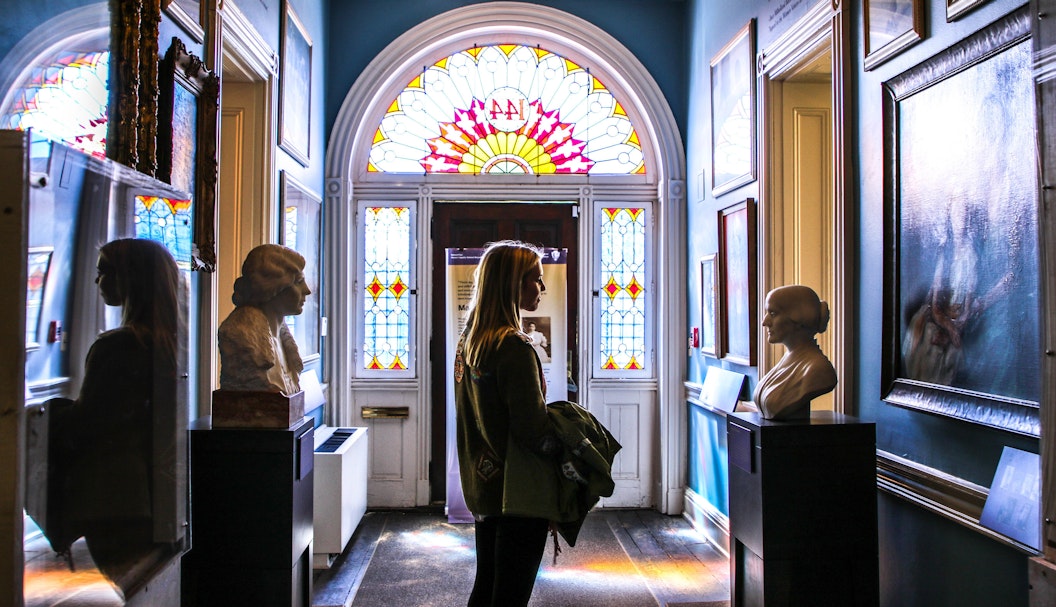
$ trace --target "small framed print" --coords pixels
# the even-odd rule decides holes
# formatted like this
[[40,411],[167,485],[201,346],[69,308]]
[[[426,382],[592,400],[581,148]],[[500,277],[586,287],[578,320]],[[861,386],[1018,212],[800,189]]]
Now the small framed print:
[[711,59],[712,194],[717,196],[755,180],[755,133],[756,129],[755,112],[755,59],[754,20],[751,20]]
[[870,70],[895,56],[907,48],[924,39],[924,13],[923,0],[864,0],[864,69]]
[[321,280],[321,248],[322,206],[320,197],[284,171],[280,174],[282,210],[280,244],[295,250],[305,258],[304,276],[312,292],[306,300],[301,315],[286,317],[286,322],[298,345],[299,351],[306,361],[319,356],[320,348],[319,288]]
[[701,326],[700,347],[703,354],[716,358],[720,357],[721,344],[719,327],[721,323],[719,317],[718,297],[720,281],[720,274],[717,262],[718,254],[712,253],[701,258]]
[[290,2],[283,2],[285,9],[282,23],[279,116],[279,146],[306,167],[309,163],[312,62],[312,42],[306,29],[292,8]]
[[989,0],[946,0],[946,18],[947,22],[951,22],[959,18],[968,12],[981,5]]
[[720,357],[735,363],[754,367],[756,363],[756,268],[755,199],[749,198],[741,202],[718,212],[719,244],[719,254],[721,278],[719,297],[718,316],[721,320]]

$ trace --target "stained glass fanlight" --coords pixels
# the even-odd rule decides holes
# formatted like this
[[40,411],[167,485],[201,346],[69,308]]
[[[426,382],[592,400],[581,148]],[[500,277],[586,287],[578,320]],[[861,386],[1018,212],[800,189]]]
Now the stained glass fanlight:
[[410,208],[401,206],[367,207],[364,218],[365,236],[363,291],[364,305],[363,368],[370,371],[406,370],[410,361],[410,273],[411,233]]
[[499,44],[469,48],[441,59],[424,69],[392,100],[374,136],[367,167],[369,172],[402,173],[507,174],[590,174],[621,175],[644,174],[646,170],[640,139],[623,106],[603,83],[587,69],[566,58],[542,48],[513,44]]
[[601,369],[609,371],[622,370],[640,371],[644,369],[646,360],[645,289],[647,283],[645,255],[646,214],[644,208],[603,208],[600,235],[600,268],[601,290],[600,331]]
[[2,118],[1,128],[24,130],[32,129],[47,138],[67,143],[76,148],[99,157],[105,157],[107,123],[109,51],[75,52],[59,53],[47,64],[33,69],[30,75],[17,92],[17,96],[9,110]]

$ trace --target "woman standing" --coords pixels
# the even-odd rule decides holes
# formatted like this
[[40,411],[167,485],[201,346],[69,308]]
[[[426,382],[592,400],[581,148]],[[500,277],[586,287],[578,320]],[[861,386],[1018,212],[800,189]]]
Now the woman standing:
[[462,487],[468,509],[474,514],[477,564],[475,584],[468,603],[469,607],[516,607],[528,604],[546,543],[549,522],[542,511],[533,516],[530,508],[511,508],[510,504],[523,503],[526,495],[539,489],[506,482],[512,466],[536,456],[555,458],[560,446],[546,411],[544,382],[541,367],[530,338],[521,331],[521,310],[536,311],[545,288],[540,250],[519,241],[501,241],[488,246],[474,274],[474,287],[464,331],[458,346],[454,371],[458,454]]

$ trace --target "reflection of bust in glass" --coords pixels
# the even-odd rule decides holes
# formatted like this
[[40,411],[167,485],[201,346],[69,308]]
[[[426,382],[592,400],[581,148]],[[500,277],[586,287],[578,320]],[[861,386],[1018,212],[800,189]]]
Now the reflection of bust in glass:
[[301,314],[306,297],[311,293],[303,273],[305,260],[298,252],[280,245],[264,244],[251,250],[243,263],[242,274],[235,282],[232,300],[236,307],[219,327],[218,340],[221,361],[220,388],[224,390],[278,392],[289,395],[300,391],[299,376],[303,366],[295,340],[284,321],[285,316]]
[[784,344],[787,352],[759,382],[752,397],[765,419],[782,419],[808,417],[811,400],[834,389],[837,382],[835,370],[816,342],[815,335],[826,330],[829,319],[828,303],[821,301],[813,290],[805,286],[793,285],[774,289],[767,295],[765,315],[762,325],[768,329],[768,342]]
[[154,421],[156,412],[177,407],[177,361],[180,314],[178,299],[182,282],[175,261],[162,244],[142,239],[121,239],[106,244],[100,249],[96,282],[104,303],[122,308],[121,326],[100,334],[88,351],[78,400],[55,399],[50,402],[48,504],[42,527],[54,550],[67,555],[74,540],[83,535],[95,565],[128,596],[140,588],[151,571],[168,552],[155,538],[154,481],[155,452]]
[[526,327],[525,334],[531,341],[531,345],[538,355],[541,362],[549,362],[550,358],[547,352],[548,343],[545,334],[537,330],[536,322],[531,321],[526,321]]

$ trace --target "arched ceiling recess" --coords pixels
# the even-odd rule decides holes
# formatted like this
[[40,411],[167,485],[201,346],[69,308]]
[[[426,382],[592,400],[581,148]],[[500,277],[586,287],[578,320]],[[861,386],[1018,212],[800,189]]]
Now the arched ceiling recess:
[[[490,2],[456,9],[427,20],[403,34],[376,56],[349,90],[332,129],[326,163],[329,194],[334,195],[334,187],[346,188],[355,182],[407,181],[407,174],[392,175],[367,171],[368,156],[374,135],[393,99],[427,66],[446,56],[480,45],[501,43],[538,46],[568,58],[591,71],[621,104],[637,131],[648,172],[643,175],[603,176],[607,183],[663,184],[684,179],[684,150],[674,117],[656,82],[636,57],[612,36],[586,21],[557,9],[520,2]],[[578,183],[596,183],[599,178],[583,175],[475,176],[474,183]],[[422,182],[457,179],[459,175],[423,175]]]

